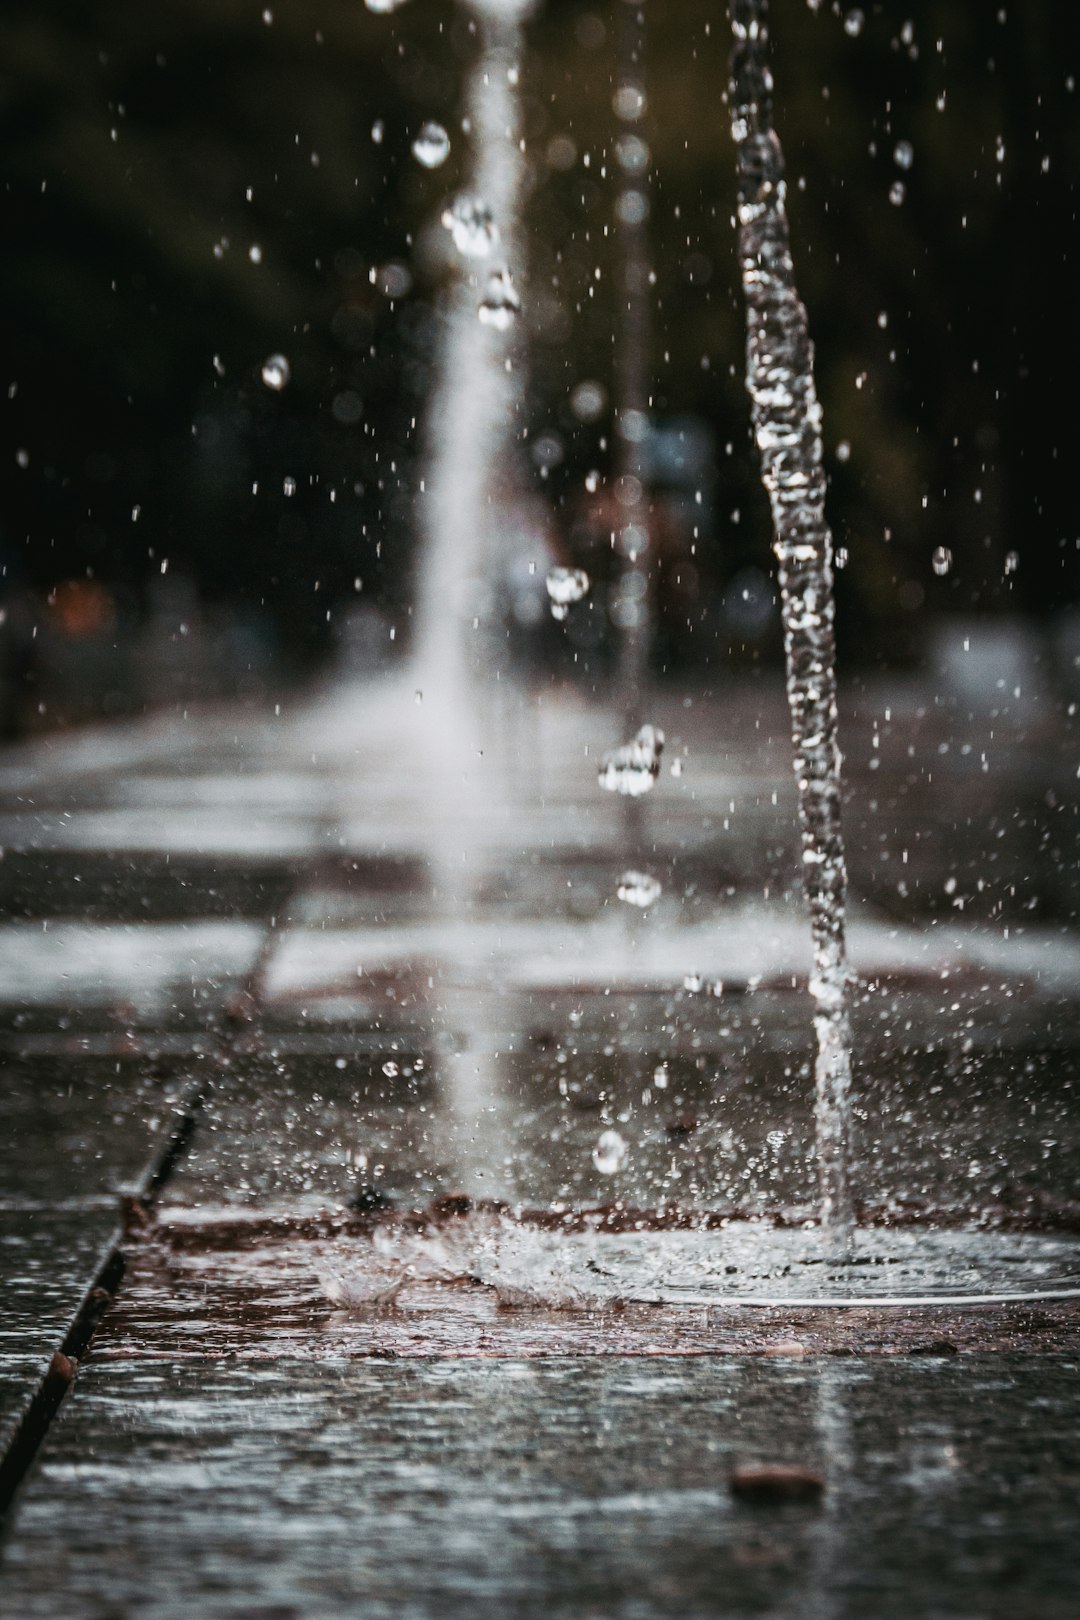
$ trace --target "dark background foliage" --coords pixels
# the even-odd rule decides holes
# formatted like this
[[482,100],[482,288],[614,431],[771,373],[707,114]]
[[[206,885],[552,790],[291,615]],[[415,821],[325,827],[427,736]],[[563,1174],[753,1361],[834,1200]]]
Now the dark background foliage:
[[[403,623],[411,591],[417,452],[448,265],[437,213],[462,176],[462,79],[477,45],[465,11],[438,0],[415,0],[386,17],[353,0],[209,0],[6,0],[0,12],[0,354],[0,560],[5,591],[36,602],[87,578],[107,589],[117,635],[196,599],[247,625],[279,668],[304,669],[330,649],[337,607],[360,594]],[[1078,125],[1076,22],[1061,0],[867,3],[859,32],[840,10],[774,0],[773,51],[797,269],[816,342],[836,536],[850,557],[840,582],[844,652],[866,662],[913,657],[929,617],[1015,610],[1047,622],[1078,597],[1080,524],[1074,490]],[[648,4],[654,407],[659,420],[696,419],[715,444],[694,554],[695,621],[712,625],[730,582],[768,565],[768,524],[748,440],[733,224],[733,156],[724,101],[728,36],[724,10],[695,0]],[[609,466],[610,419],[580,422],[567,401],[584,378],[612,386],[615,9],[551,0],[531,20],[522,78],[529,172],[528,435],[556,434],[564,459],[544,477],[526,452],[521,461],[571,545],[585,472]],[[445,122],[454,145],[446,167],[427,173],[410,158],[409,141],[424,118]],[[293,379],[280,394],[261,384],[262,360],[286,353]],[[683,653],[716,657],[716,629],[688,637]],[[943,577],[930,564],[939,546],[953,557]],[[895,161],[899,141],[912,144],[910,170]]]

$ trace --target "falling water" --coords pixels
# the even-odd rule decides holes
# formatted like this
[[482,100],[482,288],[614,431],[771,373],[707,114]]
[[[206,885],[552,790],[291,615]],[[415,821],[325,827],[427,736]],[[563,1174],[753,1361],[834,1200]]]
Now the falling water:
[[477,597],[483,577],[497,572],[495,521],[501,498],[512,497],[513,458],[521,391],[514,360],[514,328],[521,301],[515,289],[523,165],[518,81],[521,29],[533,0],[469,0],[463,9],[476,22],[480,48],[470,73],[467,107],[472,166],[464,189],[441,216],[460,263],[444,329],[438,378],[426,425],[426,478],[420,494],[424,548],[416,598],[413,662],[409,683],[423,699],[413,711],[426,794],[433,808],[428,852],[435,904],[444,924],[443,964],[436,1004],[450,1048],[443,1056],[443,1079],[452,1114],[459,1185],[472,1194],[490,1193],[493,1173],[510,1156],[509,1125],[500,1091],[489,1011],[470,948],[478,847],[501,810],[477,706],[477,680],[487,649]]
[[783,151],[772,123],[772,77],[766,60],[768,0],[731,0],[733,48],[730,93],[739,182],[739,255],[747,309],[747,382],[764,483],[770,500],[781,595],[803,852],[803,883],[811,915],[814,961],[811,989],[815,1004],[817,1140],[823,1226],[836,1247],[850,1245],[853,1217],[848,1175],[851,1063],[845,940],[846,871],[840,824],[840,756],[837,735],[832,538],[826,521],[820,406],[816,394],[807,315],[796,289],[786,213]]
[[[620,129],[614,148],[618,174],[616,209],[617,278],[615,490],[620,512],[612,539],[621,558],[616,607],[620,632],[618,673],[619,701],[627,734],[641,726],[643,694],[649,665],[653,588],[645,459],[649,406],[648,367],[650,336],[650,299],[647,219],[649,210],[648,177],[651,154],[642,132],[647,103],[644,75],[645,17],[643,0],[623,0],[618,9],[618,79],[612,104]],[[642,803],[629,795],[622,800],[623,851],[628,860],[644,859],[646,838]]]
[[619,14],[619,80],[612,103],[621,128],[614,147],[619,176],[616,215],[618,266],[618,324],[616,350],[616,494],[621,511],[617,533],[612,535],[623,562],[618,588],[620,636],[619,678],[621,707],[628,732],[642,724],[641,699],[648,663],[650,635],[650,542],[644,459],[648,424],[649,276],[647,227],[649,150],[641,132],[646,106],[644,75],[644,12],[637,0],[623,0]]
[[[523,170],[517,85],[521,27],[533,0],[474,0],[465,8],[477,23],[482,47],[471,74],[468,101],[473,163],[466,189],[442,216],[462,263],[446,322],[438,380],[431,403],[427,427],[427,474],[422,500],[424,549],[415,610],[414,673],[426,700],[455,710],[458,718],[471,713],[470,681],[479,661],[480,628],[473,629],[470,599],[489,562],[492,547],[491,516],[513,434],[522,392],[512,364],[512,326],[520,301],[513,288]],[[434,712],[428,709],[434,735]]]

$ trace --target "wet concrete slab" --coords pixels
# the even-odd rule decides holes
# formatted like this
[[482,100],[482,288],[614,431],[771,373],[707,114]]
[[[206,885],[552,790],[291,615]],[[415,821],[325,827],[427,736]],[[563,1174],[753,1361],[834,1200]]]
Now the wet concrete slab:
[[59,851],[35,849],[8,851],[0,864],[0,919],[77,917],[81,922],[141,922],[268,917],[280,911],[296,881],[296,864],[265,857],[200,859],[191,856],[124,850]]
[[87,1293],[121,1233],[117,1206],[78,1208],[0,1208],[0,1456],[5,1452],[49,1365],[50,1359],[65,1337]]
[[195,1068],[184,1061],[150,1060],[141,1057],[54,1053],[35,1057],[24,1054],[0,1056],[0,1093],[3,1097],[4,1129],[0,1137],[0,1207],[33,1205],[44,1209],[73,1204],[104,1204],[115,1212],[120,1195],[136,1191],[152,1156],[173,1128],[175,1112],[190,1084]]
[[[136,1184],[177,1082],[196,1072],[206,1084],[202,1116],[150,1222],[122,1235],[129,1270],[22,1491],[0,1578],[18,1617],[427,1615],[815,1616],[910,1620],[1066,1616],[1080,1609],[1076,1450],[1080,1314],[1074,1302],[904,1309],[641,1305],[511,1309],[479,1274],[414,1277],[386,1309],[356,1302],[380,1277],[374,1229],[460,1188],[554,1214],[602,1204],[624,1223],[635,1211],[812,1211],[807,929],[797,894],[794,796],[782,693],[748,689],[705,704],[657,696],[669,747],[631,859],[622,805],[596,790],[596,760],[621,737],[615,717],[568,694],[490,726],[518,731],[515,770],[486,761],[483,793],[429,797],[400,762],[414,694],[348,692],[271,721],[219,714],[53,741],[0,765],[0,875],[3,1050],[13,1054],[10,1141],[0,1144],[6,1336],[0,1344],[0,1440],[5,1439],[117,1233],[114,1195]],[[1000,749],[985,761],[957,718],[895,693],[866,697],[848,732],[860,1197],[875,1219],[948,1224],[991,1209],[1000,1229],[1075,1238],[1080,1171],[1074,1100],[1080,1039],[1080,956],[1072,917],[1074,772],[1045,726],[994,718]],[[783,1463],[825,1479],[819,1502],[736,1498],[731,1469]],[[662,902],[641,918],[612,897],[623,867],[640,855],[662,878]],[[627,1145],[617,1174],[600,1173],[592,1152],[609,1128]]]
[[262,942],[262,929],[254,923],[231,920],[201,920],[182,923],[95,924],[66,919],[51,923],[48,919],[0,924],[0,1007],[14,1013],[36,1009],[72,1010],[119,1005],[130,1009],[133,1018],[166,1026],[204,1015],[208,1007],[221,1004],[253,968]]
[[[86,1368],[29,1488],[3,1562],[7,1601],[20,1617],[217,1616],[616,1616],[630,1620],[711,1615],[909,1620],[914,1616],[1070,1619],[1080,1602],[1076,1446],[1080,1398],[1075,1358],[1052,1355],[1041,1362],[1038,1405],[1032,1403],[1027,1358],[1011,1356],[820,1361],[751,1359],[392,1362],[97,1361]],[[730,1489],[733,1469],[780,1463],[819,1473],[825,1485],[819,1501],[748,1501]]]
[[143,1186],[148,1166],[171,1136],[192,1072],[188,1064],[152,1064],[130,1057],[83,1056],[77,1063],[53,1054],[36,1058],[8,1055],[0,1060],[0,1094],[3,1098],[4,1128],[0,1135],[0,1456],[6,1449],[48,1366],[121,1234],[121,1200]]

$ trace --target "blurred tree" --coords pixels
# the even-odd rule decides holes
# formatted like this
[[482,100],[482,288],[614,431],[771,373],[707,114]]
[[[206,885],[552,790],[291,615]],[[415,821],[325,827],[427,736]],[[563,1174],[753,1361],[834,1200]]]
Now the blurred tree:
[[[416,0],[386,17],[353,0],[107,0],[6,0],[0,15],[0,200],[7,248],[0,261],[3,453],[0,457],[0,561],[7,584],[47,591],[66,579],[93,577],[113,587],[129,621],[152,601],[163,566],[195,583],[204,597],[261,613],[296,665],[324,652],[355,581],[397,618],[406,612],[414,552],[415,444],[437,345],[438,291],[448,263],[437,214],[462,174],[461,74],[474,49],[466,13],[443,0]],[[772,39],[798,272],[816,342],[837,539],[849,551],[840,634],[850,656],[903,658],[917,646],[925,612],[1015,607],[1045,615],[1080,590],[1069,424],[1058,405],[1076,356],[1076,24],[1070,8],[1039,0],[1015,8],[885,0],[855,10],[775,0]],[[654,411],[661,420],[703,422],[717,454],[671,588],[691,628],[665,640],[663,658],[722,658],[775,645],[723,605],[731,580],[768,565],[768,535],[742,395],[743,319],[734,259],[732,155],[725,102],[728,33],[724,12],[699,0],[647,6],[651,231],[655,275]],[[610,5],[551,0],[535,13],[523,85],[531,185],[527,309],[533,474],[571,549],[590,470],[607,471],[611,453],[615,37]],[[427,172],[410,157],[410,138],[427,117],[445,123],[453,146],[446,167]],[[261,364],[274,352],[288,357],[291,380],[278,392],[261,382]]]

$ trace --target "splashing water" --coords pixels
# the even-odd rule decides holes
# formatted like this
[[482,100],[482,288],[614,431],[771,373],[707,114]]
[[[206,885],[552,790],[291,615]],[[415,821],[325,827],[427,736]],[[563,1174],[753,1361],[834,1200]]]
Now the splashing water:
[[521,301],[513,285],[509,267],[503,266],[492,272],[487,281],[478,308],[479,320],[501,332],[508,330],[521,312]]
[[739,183],[739,257],[747,309],[747,383],[764,484],[770,501],[780,584],[803,853],[803,883],[811,917],[814,963],[810,986],[815,1005],[817,1145],[823,1228],[835,1248],[850,1247],[854,1222],[848,1176],[851,1064],[845,937],[846,871],[840,823],[840,756],[837,734],[832,538],[826,519],[820,407],[816,394],[807,313],[797,294],[786,213],[783,151],[772,123],[772,79],[765,55],[768,33],[768,0],[732,0],[733,47],[730,94]]
[[274,391],[280,391],[286,387],[290,379],[290,366],[286,357],[281,354],[275,354],[268,357],[263,364],[261,370],[261,377],[264,385]]
[[602,1132],[595,1145],[592,1154],[593,1165],[601,1174],[610,1175],[617,1172],[625,1160],[627,1152],[627,1146],[623,1137],[615,1130],[609,1129]]
[[471,71],[467,107],[471,132],[467,189],[441,216],[465,259],[449,298],[439,370],[426,425],[427,488],[420,515],[426,544],[414,614],[416,683],[432,697],[430,733],[433,738],[455,739],[446,766],[459,772],[462,757],[476,757],[481,741],[472,735],[476,707],[471,684],[480,662],[482,636],[468,627],[474,617],[472,584],[494,566],[493,501],[513,475],[513,442],[522,393],[517,373],[506,366],[512,355],[508,331],[477,318],[477,287],[469,269],[469,245],[479,247],[481,258],[500,235],[509,254],[516,248],[524,164],[518,143],[521,121],[518,93],[508,72],[521,53],[520,29],[532,0],[478,0],[468,8],[478,29],[482,46]]
[[659,774],[661,756],[664,744],[664,732],[659,728],[647,723],[639,729],[633,741],[603,755],[598,775],[599,786],[627,797],[636,798],[651,790]]
[[583,569],[555,566],[548,570],[545,583],[553,617],[560,619],[566,618],[570,605],[582,600],[589,591],[590,581],[588,574]]
[[421,127],[412,143],[411,149],[416,160],[425,168],[434,169],[441,166],[449,156],[451,145],[447,131],[437,122],[427,121]]
[[662,886],[658,879],[650,874],[630,869],[622,875],[618,883],[616,893],[619,900],[643,909],[655,904],[662,892]]
[[439,1011],[454,1041],[443,1062],[443,1086],[453,1127],[458,1184],[468,1192],[487,1193],[493,1166],[505,1163],[512,1151],[512,1118],[501,1091],[495,1044],[489,1037],[483,987],[460,979],[451,964],[468,959],[477,866],[474,854],[479,830],[499,807],[499,788],[492,778],[494,751],[485,745],[477,677],[486,667],[491,627],[476,605],[480,583],[499,570],[500,510],[513,501],[517,484],[515,449],[522,396],[513,329],[477,319],[483,258],[498,237],[509,262],[516,264],[525,163],[520,144],[522,118],[516,68],[521,52],[521,30],[532,0],[469,0],[465,7],[479,47],[469,71],[465,193],[443,216],[461,253],[444,307],[439,367],[425,426],[426,477],[419,490],[424,552],[414,607],[414,640],[409,685],[424,692],[423,705],[412,710],[425,776],[440,814],[432,819],[428,851],[434,898],[447,927],[446,969],[439,980]]
[[481,258],[489,256],[499,241],[500,233],[488,204],[477,196],[461,195],[442,213],[441,222],[450,233],[456,249],[466,258]]

